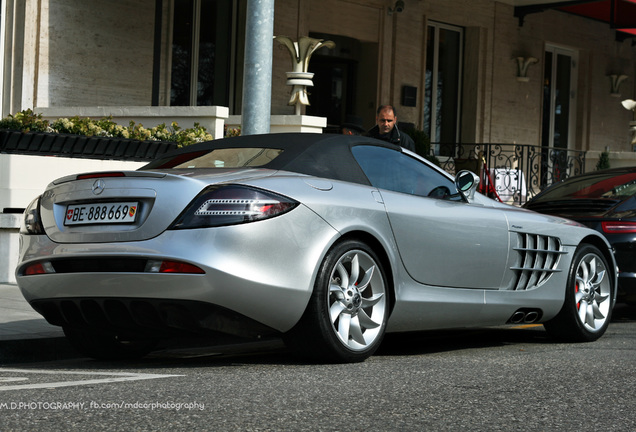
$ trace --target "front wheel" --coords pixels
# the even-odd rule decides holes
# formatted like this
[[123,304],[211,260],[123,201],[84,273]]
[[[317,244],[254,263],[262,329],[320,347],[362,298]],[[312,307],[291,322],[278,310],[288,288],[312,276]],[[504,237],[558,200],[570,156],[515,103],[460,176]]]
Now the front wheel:
[[601,337],[605,332],[610,322],[616,294],[616,289],[612,272],[608,265],[607,261],[599,249],[591,245],[582,245],[575,253],[571,266],[566,289],[564,305],[557,316],[543,325],[550,335],[558,339],[571,342],[584,342],[593,341]]
[[354,240],[347,240],[336,245],[328,253],[321,265],[311,298],[307,308],[299,323],[285,336],[286,343],[297,352],[314,360],[330,362],[360,362],[372,355],[378,347],[384,335],[389,311],[388,287],[386,277],[380,261],[372,250],[364,243]]

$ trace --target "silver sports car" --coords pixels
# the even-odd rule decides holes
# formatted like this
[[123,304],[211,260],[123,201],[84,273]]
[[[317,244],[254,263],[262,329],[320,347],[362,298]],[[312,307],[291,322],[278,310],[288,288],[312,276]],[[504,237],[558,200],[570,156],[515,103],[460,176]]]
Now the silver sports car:
[[351,362],[366,360],[378,347],[385,332],[394,332],[541,322],[551,336],[568,341],[594,341],[606,331],[615,301],[617,270],[610,246],[600,234],[571,221],[497,203],[475,192],[479,178],[467,170],[453,177],[408,150],[370,138],[320,134],[271,134],[229,138],[190,146],[166,155],[136,171],[94,172],[57,179],[26,209],[21,234],[20,260],[16,272],[18,284],[28,302],[52,324],[62,326],[70,342],[84,354],[97,358],[124,358],[145,355],[160,339],[195,335],[212,339],[222,334],[251,338],[280,335],[291,349],[316,361]]

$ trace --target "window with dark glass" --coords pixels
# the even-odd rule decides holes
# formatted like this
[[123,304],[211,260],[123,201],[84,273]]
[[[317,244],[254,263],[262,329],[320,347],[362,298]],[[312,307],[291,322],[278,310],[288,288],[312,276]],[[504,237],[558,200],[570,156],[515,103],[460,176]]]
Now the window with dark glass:
[[412,157],[395,150],[381,147],[369,146],[355,146],[352,151],[355,158],[372,185],[378,188],[413,195],[443,199],[461,199],[453,182],[441,173],[422,162]]
[[215,105],[228,106],[229,100],[230,61],[232,25],[232,0],[174,0],[171,70],[170,106],[210,106]]
[[571,148],[574,140],[576,117],[576,78],[578,58],[577,52],[564,47],[546,45],[544,64],[543,114],[541,143],[543,147],[542,152],[542,159],[551,163],[542,165],[540,183],[542,187],[558,182],[568,176],[570,170],[567,149]]
[[425,76],[424,131],[429,134],[437,154],[439,154],[439,144],[453,144],[459,141],[459,130],[463,37],[463,29],[439,23],[429,22],[427,31],[426,66]]

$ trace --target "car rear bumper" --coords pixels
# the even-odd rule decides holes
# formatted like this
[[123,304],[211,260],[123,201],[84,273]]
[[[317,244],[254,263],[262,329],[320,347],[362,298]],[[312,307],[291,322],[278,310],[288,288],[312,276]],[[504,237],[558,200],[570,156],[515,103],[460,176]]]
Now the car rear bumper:
[[31,301],[31,306],[53,325],[86,329],[104,330],[135,337],[160,338],[186,336],[208,336],[219,333],[246,338],[258,338],[278,333],[277,331],[234,311],[205,302],[188,300],[169,299],[92,297],[82,298],[67,298],[41,299]]
[[[69,305],[69,314],[78,307],[87,324],[91,322],[91,311],[107,310],[106,300],[118,300],[134,318],[149,307],[131,308],[135,301],[146,302],[161,314],[157,304],[188,304],[192,302],[229,311],[278,331],[287,331],[300,319],[311,294],[317,268],[330,244],[334,241],[339,233],[306,207],[301,206],[287,214],[270,220],[219,228],[167,231],[152,239],[137,242],[73,244],[58,244],[43,236],[23,236],[20,262],[16,272],[17,282],[25,298],[37,309],[46,303],[63,313],[65,304]],[[160,273],[145,272],[133,267],[123,272],[121,268],[113,267],[98,271],[68,266],[64,273],[25,275],[24,270],[29,264],[48,260],[69,261],[85,259],[118,261],[145,260],[177,260],[194,265],[203,270],[204,274]],[[59,325],[59,320],[51,314],[53,323]],[[109,325],[109,318],[99,325]],[[214,315],[207,314],[206,321]],[[72,322],[72,317],[63,322]]]

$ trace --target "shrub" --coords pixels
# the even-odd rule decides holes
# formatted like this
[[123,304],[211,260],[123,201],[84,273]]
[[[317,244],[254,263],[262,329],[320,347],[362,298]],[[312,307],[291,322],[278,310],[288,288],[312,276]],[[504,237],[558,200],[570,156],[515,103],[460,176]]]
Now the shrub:
[[596,170],[600,170],[609,169],[610,167],[609,154],[606,150],[600,154],[599,159],[596,166]]
[[212,135],[203,127],[196,122],[192,128],[181,129],[175,121],[169,127],[164,123],[149,129],[145,128],[142,124],[131,121],[128,126],[123,126],[114,122],[111,116],[97,120],[89,118],[82,118],[78,116],[70,118],[61,118],[50,123],[42,118],[42,114],[35,114],[30,108],[14,115],[10,115],[0,121],[0,129],[16,130],[27,132],[38,132],[63,133],[87,136],[96,136],[118,138],[126,138],[144,141],[151,140],[155,141],[174,142],[180,147],[186,146],[194,143],[212,140]]
[[413,128],[403,130],[413,139],[415,146],[416,153],[430,161],[440,167],[440,162],[431,152],[431,146],[430,139],[426,133],[420,130]]
[[229,129],[227,125],[225,125],[224,132],[224,137],[233,137],[240,136],[241,134],[241,127],[236,127],[230,128]]
[[27,109],[18,113],[14,116],[10,114],[5,118],[0,121],[0,129],[16,130],[28,132],[48,132],[49,126],[47,121],[42,119],[42,114],[35,114],[31,109]]

